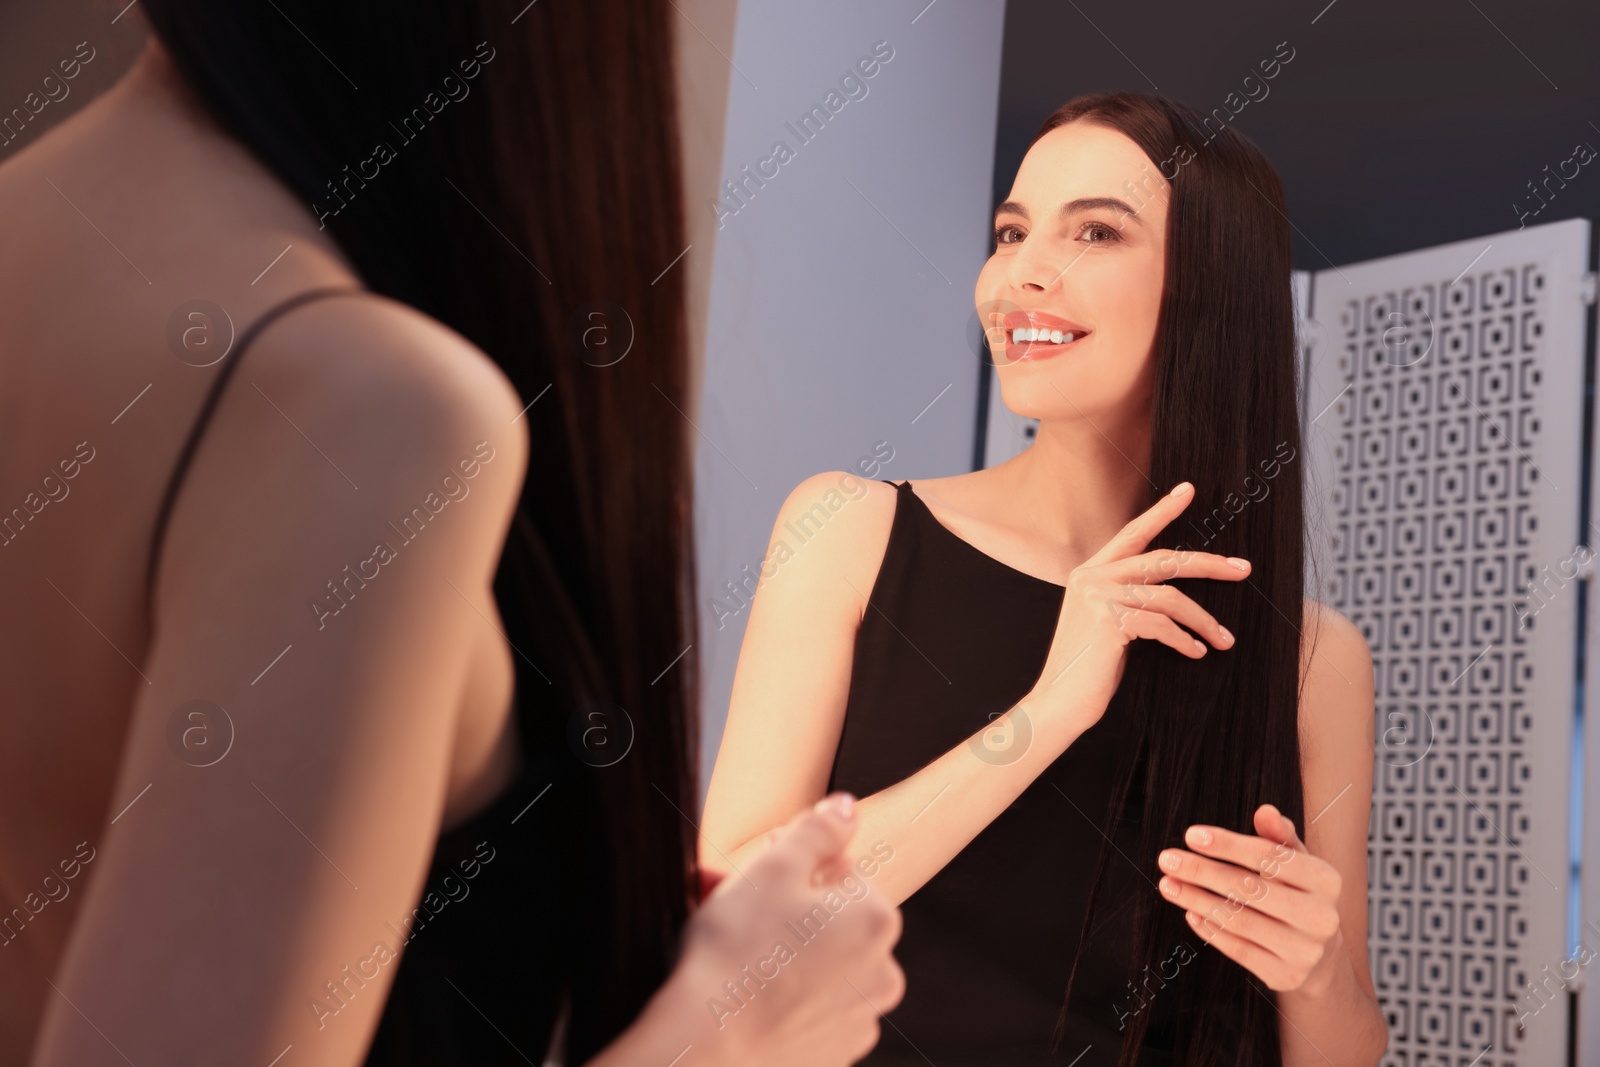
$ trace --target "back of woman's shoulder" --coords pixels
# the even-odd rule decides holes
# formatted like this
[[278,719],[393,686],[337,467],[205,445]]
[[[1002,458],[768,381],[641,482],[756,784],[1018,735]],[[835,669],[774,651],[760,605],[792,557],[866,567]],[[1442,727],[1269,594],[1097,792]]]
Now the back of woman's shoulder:
[[449,326],[409,305],[377,293],[363,293],[316,301],[285,316],[258,340],[249,361],[254,368],[283,376],[290,383],[320,389],[346,402],[370,403],[375,396],[392,405],[396,418],[407,416],[480,419],[504,417],[507,422],[522,411],[522,400],[507,374],[491,356]]

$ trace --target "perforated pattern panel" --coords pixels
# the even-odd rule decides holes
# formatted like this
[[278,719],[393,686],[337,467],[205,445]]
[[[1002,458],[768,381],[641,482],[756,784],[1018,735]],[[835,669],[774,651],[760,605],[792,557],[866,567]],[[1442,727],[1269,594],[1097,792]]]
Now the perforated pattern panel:
[[1565,1064],[1566,997],[1532,997],[1529,986],[1565,958],[1569,760],[1572,741],[1578,588],[1573,573],[1579,526],[1584,306],[1577,293],[1588,250],[1588,223],[1571,220],[1317,273],[1312,280],[1306,388],[1309,550],[1314,560],[1307,593],[1341,611],[1361,629],[1373,654],[1376,696],[1376,758],[1369,838],[1369,943],[1374,981],[1392,1033],[1386,1064],[1504,1067]]

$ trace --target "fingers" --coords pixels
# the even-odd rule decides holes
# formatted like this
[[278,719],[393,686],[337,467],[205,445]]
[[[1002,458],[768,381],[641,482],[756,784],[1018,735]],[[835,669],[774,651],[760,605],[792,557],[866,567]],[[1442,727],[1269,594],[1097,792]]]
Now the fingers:
[[1291,847],[1304,849],[1305,845],[1298,836],[1292,822],[1271,804],[1263,804],[1258,807],[1254,815],[1254,824],[1259,834],[1267,839],[1285,844]]
[[821,862],[812,872],[811,885],[815,887],[835,884],[855,871],[855,866],[847,851],[842,851],[836,855]]
[[1118,624],[1123,633],[1131,637],[1157,640],[1191,658],[1199,658],[1205,654],[1205,646],[1177,624],[1168,616],[1157,611],[1130,609],[1119,617]]
[[1233,864],[1271,879],[1280,879],[1305,889],[1303,871],[1309,864],[1299,862],[1302,852],[1290,845],[1209,825],[1196,825],[1188,828],[1184,843],[1194,852]]
[[[1234,864],[1223,862],[1180,849],[1165,849],[1158,857],[1159,866],[1166,874],[1160,886],[1164,893],[1169,883],[1182,888],[1193,888],[1215,894],[1214,900],[1225,900],[1232,912],[1243,906],[1296,927],[1313,928],[1319,925],[1318,899],[1300,888]],[[1194,897],[1168,895],[1168,899],[1183,906],[1193,908],[1220,922],[1218,917],[1201,908]]]
[[[1172,579],[1199,577],[1231,581],[1244,580],[1251,572],[1250,562],[1245,559],[1183,549],[1145,551],[1151,539],[1184,510],[1193,496],[1193,484],[1184,482],[1131,522],[1073,573],[1094,571],[1083,579],[1094,583],[1091,590],[1078,582],[1071,583],[1083,596],[1102,597],[1108,583],[1120,586],[1111,603],[1168,616],[1220,649],[1233,648],[1234,637],[1218,620],[1186,594],[1161,584]],[[1138,618],[1136,613],[1117,617],[1124,633],[1156,639],[1193,658],[1199,658],[1207,651],[1194,637],[1175,626]],[[1141,629],[1136,634],[1130,622]]]
[[1130,583],[1152,585],[1178,578],[1200,577],[1222,580],[1242,580],[1251,573],[1250,561],[1215,553],[1175,548],[1162,548],[1111,561],[1102,566],[1106,574],[1116,580]]
[[1144,551],[1151,540],[1183,511],[1193,497],[1193,485],[1186,481],[1181,483],[1149,509],[1129,522],[1104,546],[1086,561],[1086,565],[1097,566]]
[[[1290,922],[1269,914],[1236,898],[1231,899],[1170,876],[1163,876],[1158,887],[1165,898],[1174,904],[1200,916],[1219,929],[1225,929],[1264,948],[1283,959],[1300,959],[1322,943],[1316,937]],[[1266,895],[1267,900],[1277,893],[1276,889]]]
[[1300,988],[1325,973],[1340,933],[1338,870],[1311,853],[1300,839],[1291,821],[1272,804],[1261,804],[1252,817],[1259,836],[1236,833],[1217,826],[1190,825],[1184,839],[1189,848],[1168,848],[1156,857],[1163,874],[1157,887],[1166,900],[1185,910],[1188,923],[1208,943],[1267,982],[1275,991]]
[[1332,888],[1332,879],[1337,878],[1337,872],[1328,864],[1309,853],[1297,840],[1291,844],[1233,832],[1217,826],[1190,826],[1184,840],[1192,852],[1233,864],[1264,877],[1307,891],[1324,892]]
[[[1209,612],[1181,591],[1169,586],[1124,585],[1118,604],[1148,611],[1158,612],[1175,620],[1195,633],[1203,635],[1218,649],[1232,648],[1235,640],[1232,634]],[[1196,643],[1188,632],[1180,631],[1188,643]]]
[[886,1014],[899,1004],[903,998],[907,985],[903,970],[891,956],[887,965],[876,969],[859,981],[852,980],[850,984],[856,988],[854,994],[878,1014]]
[[1255,942],[1219,927],[1194,911],[1186,911],[1186,920],[1202,939],[1259,977],[1273,990],[1293,989],[1295,983],[1294,973],[1288,962]]
[[[1285,886],[1272,886],[1262,900],[1246,903],[1218,896],[1196,885],[1168,876],[1163,876],[1160,887],[1162,894],[1177,906],[1185,908],[1189,924],[1211,944],[1267,981],[1276,990],[1301,988],[1320,971],[1325,973],[1339,939],[1340,927],[1336,902],[1327,896],[1302,892]],[[1263,903],[1276,901],[1286,918],[1266,914]]]
[[[1098,567],[1117,562],[1131,562],[1130,558],[1145,561],[1143,566],[1153,574],[1146,581],[1157,582],[1180,576],[1198,576],[1236,579],[1248,571],[1248,565],[1242,569],[1227,562],[1229,558],[1210,553],[1166,549],[1151,553],[1146,551],[1151,540],[1184,511],[1193,498],[1194,486],[1186,480],[1146,511],[1129,522],[1104,546],[1086,561],[1085,565]],[[1192,565],[1202,567],[1203,571],[1193,572],[1172,570],[1176,566],[1188,567]]]
[[803,874],[809,881],[820,866],[830,865],[847,845],[856,831],[857,819],[854,809],[854,797],[847,793],[835,793],[819,801],[813,808],[802,811],[774,833],[772,846],[762,855],[768,862]]

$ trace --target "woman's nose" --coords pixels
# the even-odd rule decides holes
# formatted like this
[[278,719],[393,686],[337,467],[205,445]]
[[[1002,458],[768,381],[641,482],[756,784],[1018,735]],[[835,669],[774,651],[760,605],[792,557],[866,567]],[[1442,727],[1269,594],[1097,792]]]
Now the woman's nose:
[[1041,243],[1034,243],[1030,249],[1028,240],[1024,240],[1021,247],[1011,258],[1007,268],[1007,282],[1014,291],[1036,293],[1049,290],[1057,283],[1065,269],[1065,264],[1056,262],[1057,257],[1049,247]]

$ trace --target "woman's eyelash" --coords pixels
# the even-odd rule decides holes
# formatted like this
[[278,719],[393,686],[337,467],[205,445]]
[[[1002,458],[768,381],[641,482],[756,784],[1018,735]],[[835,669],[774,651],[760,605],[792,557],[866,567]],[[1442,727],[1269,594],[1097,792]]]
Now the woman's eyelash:
[[[1089,228],[1095,228],[1106,232],[1111,235],[1108,239],[1096,241],[1090,243],[1107,243],[1111,241],[1120,239],[1120,234],[1115,227],[1103,222],[1092,220],[1084,223],[1079,231],[1080,235]],[[1014,244],[1019,242],[1003,242],[1002,237],[1006,232],[1020,229],[1014,224],[1005,224],[996,227],[993,232],[993,239],[996,244],[1010,243]]]

